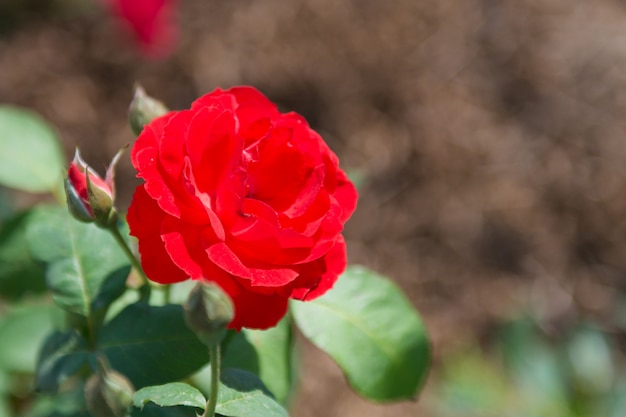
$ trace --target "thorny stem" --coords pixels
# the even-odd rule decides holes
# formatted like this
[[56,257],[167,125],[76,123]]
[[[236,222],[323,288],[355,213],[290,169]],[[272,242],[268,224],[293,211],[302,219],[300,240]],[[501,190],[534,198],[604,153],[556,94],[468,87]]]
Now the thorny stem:
[[221,360],[220,355],[220,344],[218,343],[209,346],[210,364],[211,371],[210,380],[210,387],[209,398],[204,412],[201,417],[214,417],[217,401],[219,385]]
[[139,290],[141,294],[146,296],[146,298],[149,298],[151,288],[147,277],[137,258],[131,250],[116,225],[112,225],[107,228],[111,233],[131,263],[132,267],[137,271],[142,279],[142,284]]

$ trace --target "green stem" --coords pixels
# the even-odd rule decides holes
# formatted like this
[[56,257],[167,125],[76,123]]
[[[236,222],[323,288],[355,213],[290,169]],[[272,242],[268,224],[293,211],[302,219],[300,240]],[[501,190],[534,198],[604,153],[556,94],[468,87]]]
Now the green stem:
[[209,345],[210,364],[211,370],[209,399],[208,399],[205,411],[202,417],[214,417],[217,401],[220,378],[220,360],[221,362],[220,353],[220,344]]
[[132,267],[137,271],[142,279],[142,284],[140,288],[140,292],[145,295],[149,298],[151,288],[147,277],[140,264],[138,260],[128,245],[125,239],[124,239],[116,225],[112,225],[107,228],[111,233],[131,263]]
[[171,285],[164,285],[162,288],[163,290],[164,304],[169,304],[170,302],[171,289]]

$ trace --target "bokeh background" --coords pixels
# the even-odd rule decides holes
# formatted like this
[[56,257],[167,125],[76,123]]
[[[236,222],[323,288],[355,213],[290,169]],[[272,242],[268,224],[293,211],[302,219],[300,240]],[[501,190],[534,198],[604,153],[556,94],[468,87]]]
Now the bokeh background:
[[[253,84],[284,109],[300,112],[339,155],[342,165],[360,185],[359,208],[346,228],[350,262],[366,265],[395,280],[422,314],[432,338],[434,361],[429,381],[418,401],[391,405],[371,404],[351,392],[335,364],[302,340],[302,382],[291,411],[297,417],[347,416],[626,416],[624,357],[626,333],[626,2],[622,0],[389,0],[180,0],[178,17],[180,37],[173,55],[161,60],[147,60],[96,0],[0,0],[0,102],[37,110],[58,129],[68,160],[78,145],[85,160],[101,170],[121,146],[134,141],[125,116],[136,80],[172,109],[186,108],[196,97],[215,88]],[[117,174],[121,208],[126,208],[137,181],[128,160],[122,161]],[[16,195],[22,204],[29,204],[28,197]]]

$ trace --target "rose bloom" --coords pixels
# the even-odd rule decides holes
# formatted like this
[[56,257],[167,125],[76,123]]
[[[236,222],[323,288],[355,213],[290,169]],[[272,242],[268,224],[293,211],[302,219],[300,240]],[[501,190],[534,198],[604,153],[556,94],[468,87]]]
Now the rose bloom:
[[225,91],[218,89],[196,100],[189,110],[171,112],[152,121],[139,136],[131,152],[132,163],[145,183],[137,188],[127,215],[131,234],[137,237],[144,271],[151,280],[168,285],[191,278],[216,282],[233,300],[236,315],[230,328],[267,328],[275,325],[286,313],[289,299],[312,300],[329,290],[346,267],[346,245],[341,234],[344,224],[356,209],[357,191],[338,164],[338,159],[318,134],[310,128],[304,118],[294,112],[282,114],[262,93],[251,87],[236,87]]

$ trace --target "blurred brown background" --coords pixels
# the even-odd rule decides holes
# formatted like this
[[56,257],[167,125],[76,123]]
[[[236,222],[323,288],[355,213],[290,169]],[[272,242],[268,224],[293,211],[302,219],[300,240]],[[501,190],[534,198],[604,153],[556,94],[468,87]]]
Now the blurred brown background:
[[[339,155],[344,168],[360,179],[360,204],[346,231],[350,262],[364,264],[395,279],[422,314],[431,333],[436,359],[468,340],[488,333],[494,324],[520,311],[533,311],[549,330],[564,321],[593,317],[612,332],[615,307],[626,286],[626,139],[626,0],[448,0],[430,1],[408,0],[180,0],[180,42],[173,56],[161,61],[145,61],[96,3],[74,0],[0,0],[0,102],[34,108],[58,128],[69,160],[76,145],[92,165],[102,168],[121,146],[134,140],[125,116],[135,80],[172,108],[186,108],[196,97],[219,86],[253,84],[283,108],[303,114]],[[295,416],[429,416],[426,401],[393,405],[373,405],[351,393],[338,370],[324,355],[307,346],[304,353],[304,381],[291,413]],[[126,207],[137,180],[127,159],[117,172],[122,207]]]

